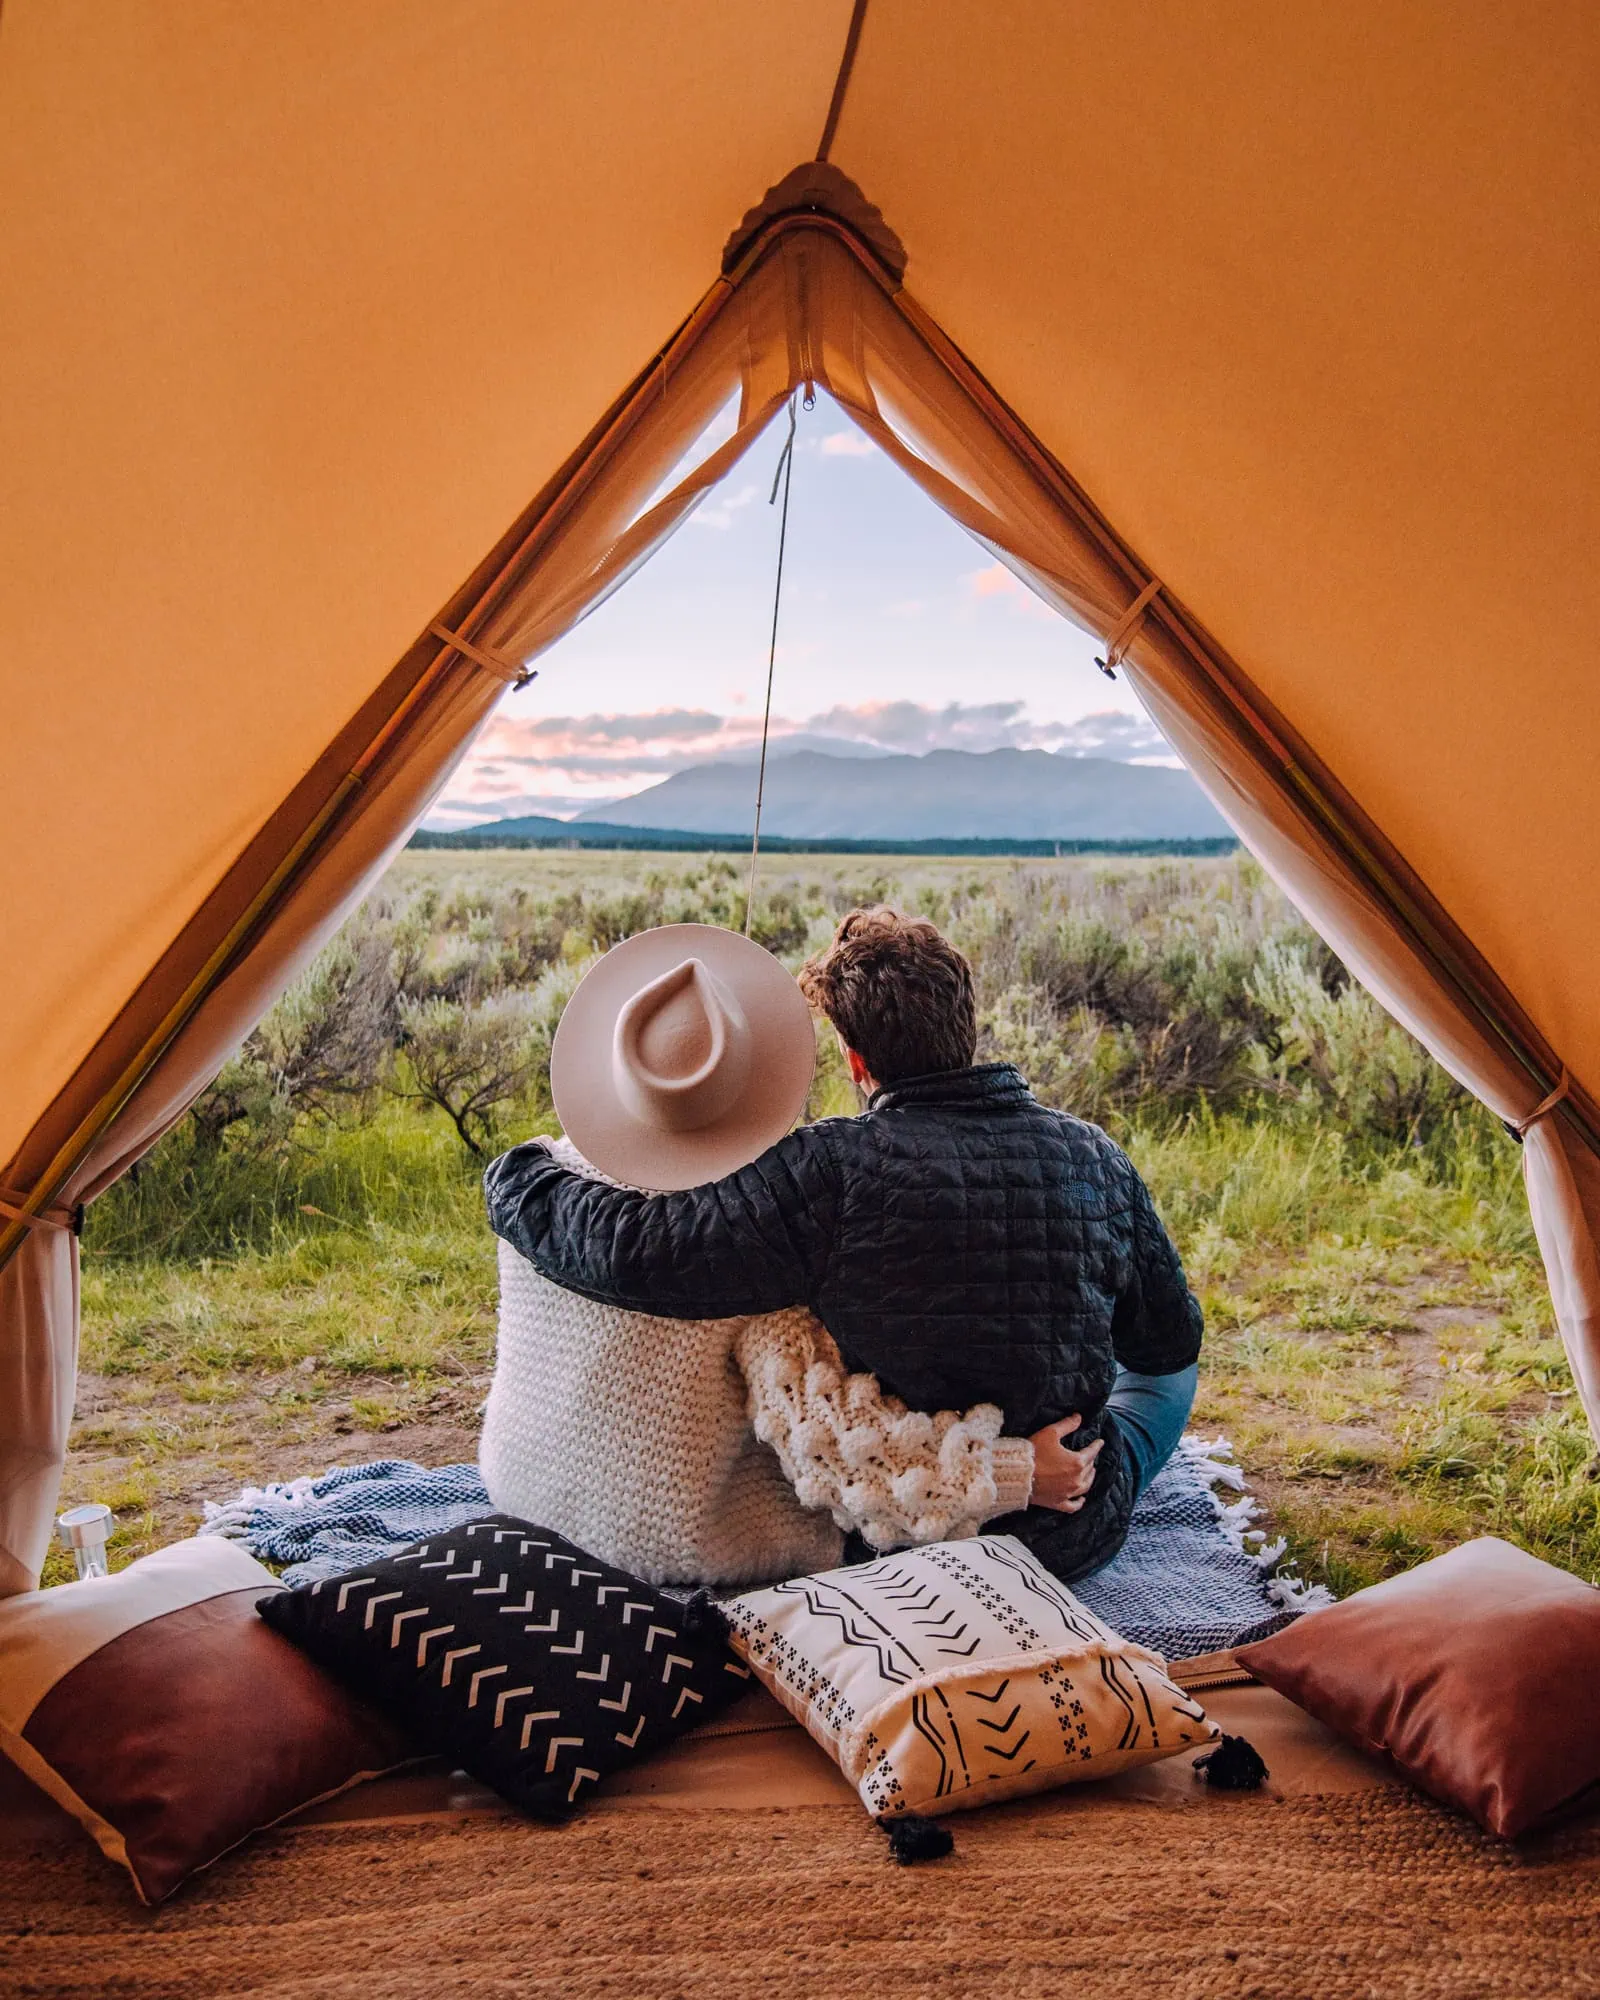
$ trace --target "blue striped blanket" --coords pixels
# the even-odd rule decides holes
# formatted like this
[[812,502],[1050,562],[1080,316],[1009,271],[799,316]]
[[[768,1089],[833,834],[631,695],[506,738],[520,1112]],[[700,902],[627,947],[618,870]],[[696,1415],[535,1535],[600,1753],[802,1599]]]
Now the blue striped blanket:
[[[1258,1512],[1225,1441],[1187,1438],[1136,1505],[1127,1541],[1109,1565],[1073,1586],[1080,1599],[1112,1629],[1171,1658],[1189,1657],[1268,1635],[1299,1613],[1329,1601],[1326,1590],[1308,1587],[1282,1569],[1283,1543],[1269,1544],[1252,1522]],[[330,1577],[493,1510],[476,1466],[461,1464],[429,1469],[403,1460],[384,1460],[244,1492],[228,1505],[207,1504],[203,1533],[238,1539],[256,1558],[280,1567],[290,1584]]]

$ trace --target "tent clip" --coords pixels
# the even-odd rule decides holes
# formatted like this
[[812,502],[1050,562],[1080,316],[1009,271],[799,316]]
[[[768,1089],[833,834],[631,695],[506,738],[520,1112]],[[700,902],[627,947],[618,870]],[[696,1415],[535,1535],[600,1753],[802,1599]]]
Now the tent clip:
[[431,634],[446,641],[465,657],[506,681],[515,688],[522,688],[537,677],[536,671],[503,655],[469,641],[442,624],[435,622],[428,627]]
[[1149,606],[1162,587],[1160,580],[1152,578],[1144,587],[1108,639],[1105,655],[1096,657],[1095,664],[1108,679],[1116,680],[1115,668],[1119,665]]

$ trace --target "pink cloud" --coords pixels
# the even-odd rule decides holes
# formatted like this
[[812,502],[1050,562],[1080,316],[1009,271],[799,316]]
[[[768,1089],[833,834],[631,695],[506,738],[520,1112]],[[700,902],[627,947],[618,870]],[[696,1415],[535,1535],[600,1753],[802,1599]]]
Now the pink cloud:
[[1031,595],[1018,577],[1003,564],[996,562],[982,570],[969,574],[966,580],[975,595],[981,597]]
[[[753,760],[760,739],[760,714],[728,715],[705,710],[663,709],[652,711],[540,717],[497,715],[457,774],[440,812],[445,815],[508,809],[550,811],[566,800],[568,809],[633,793],[686,765],[717,759]],[[773,749],[861,747],[880,753],[920,754],[935,749],[1034,749],[1143,762],[1172,762],[1172,754],[1147,719],[1118,710],[1101,711],[1067,723],[1031,719],[1020,700],[932,705],[903,700],[840,705],[800,718],[774,714],[771,729]],[[991,584],[982,594],[1005,597],[1010,591]]]
[[982,570],[968,573],[965,580],[973,596],[982,599],[999,599],[1009,601],[1018,609],[1027,613],[1052,618],[1057,614],[1016,575],[1002,563],[996,562]]

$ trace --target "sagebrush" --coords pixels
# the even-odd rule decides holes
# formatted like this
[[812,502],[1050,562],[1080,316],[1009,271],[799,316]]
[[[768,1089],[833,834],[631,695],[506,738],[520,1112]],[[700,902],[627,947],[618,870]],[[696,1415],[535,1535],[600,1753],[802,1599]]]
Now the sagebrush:
[[[1352,1169],[1402,1147],[1442,1165],[1461,1145],[1480,1146],[1484,1114],[1361,989],[1247,858],[1186,862],[928,864],[899,878],[823,861],[769,876],[754,913],[753,935],[792,968],[824,943],[847,908],[894,897],[943,926],[974,963],[980,1010],[980,1058],[1016,1061],[1042,1098],[1123,1134],[1223,1116],[1340,1135]],[[178,1129],[94,1211],[91,1243],[112,1254],[202,1255],[269,1241],[325,1177],[330,1129],[370,1125],[384,1102],[409,1101],[448,1121],[469,1160],[483,1160],[509,1136],[550,1127],[549,1054],[554,1028],[572,987],[595,956],[637,930],[675,921],[743,925],[743,883],[730,860],[595,856],[591,876],[536,886],[547,857],[528,854],[518,881],[472,859],[454,874],[397,871],[247,1039]],[[822,1034],[811,1115],[853,1107],[830,1037]]]

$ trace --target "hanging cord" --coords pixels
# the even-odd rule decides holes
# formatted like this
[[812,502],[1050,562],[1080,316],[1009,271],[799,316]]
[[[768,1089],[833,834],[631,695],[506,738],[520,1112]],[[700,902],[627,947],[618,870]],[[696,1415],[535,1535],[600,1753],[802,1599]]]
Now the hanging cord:
[[[788,407],[788,433],[775,473],[768,506],[777,503],[780,482],[782,487],[782,504],[760,751],[744,933],[745,937],[751,936],[773,687],[776,643],[779,620],[796,426],[796,393],[790,396]],[[815,395],[807,385],[807,408],[811,407]]]

